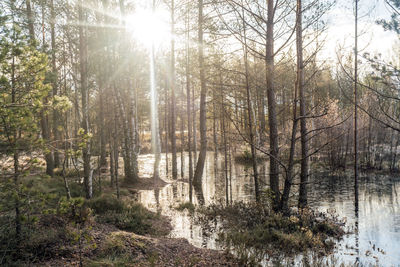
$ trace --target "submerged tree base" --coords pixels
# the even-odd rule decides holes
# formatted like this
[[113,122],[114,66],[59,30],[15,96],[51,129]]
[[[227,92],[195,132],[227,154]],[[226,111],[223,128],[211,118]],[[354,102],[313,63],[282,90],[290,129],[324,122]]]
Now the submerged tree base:
[[341,239],[345,232],[343,228],[344,224],[338,220],[335,216],[306,209],[299,211],[293,209],[288,216],[274,212],[269,207],[268,203],[259,203],[251,202],[249,203],[239,202],[229,206],[217,205],[213,205],[200,209],[197,218],[201,223],[209,225],[203,229],[216,229],[215,226],[218,225],[218,229],[219,242],[227,248],[233,250],[243,265],[251,265],[256,264],[268,258],[278,258],[281,256],[290,256],[309,251],[315,252],[321,255],[326,255],[334,249],[335,241]]

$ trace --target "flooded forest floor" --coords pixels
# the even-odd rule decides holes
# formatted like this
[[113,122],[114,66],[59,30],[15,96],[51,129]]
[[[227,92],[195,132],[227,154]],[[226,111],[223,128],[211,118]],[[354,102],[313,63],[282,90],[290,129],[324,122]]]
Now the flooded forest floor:
[[[95,196],[89,200],[83,199],[84,192],[82,182],[72,170],[67,176],[71,197],[67,199],[64,180],[61,176],[49,177],[38,171],[22,180],[24,193],[29,196],[28,201],[19,204],[25,214],[19,236],[15,232],[13,208],[0,215],[0,249],[0,263],[11,266],[197,266],[258,266],[265,258],[278,257],[310,251],[323,255],[329,254],[335,246],[335,242],[345,234],[339,221],[324,214],[307,210],[300,212],[295,209],[285,216],[272,211],[269,197],[263,197],[263,203],[256,203],[252,200],[244,201],[239,199],[228,205],[222,204],[217,201],[200,205],[197,193],[194,197],[194,205],[184,200],[176,200],[165,208],[174,213],[164,214],[159,202],[165,197],[161,190],[179,185],[187,189],[187,181],[183,180],[170,181],[162,172],[159,179],[152,178],[152,160],[148,157],[142,157],[139,162],[142,167],[140,171],[140,178],[135,184],[128,184],[121,179],[118,200],[115,187],[111,186],[108,173],[94,175],[94,188]],[[199,246],[178,235],[171,234],[176,226],[176,221],[172,222],[178,216],[188,216],[190,220],[185,227],[193,228],[195,224],[201,226],[201,235],[217,235],[216,241],[221,244],[217,247]],[[152,201],[141,199],[148,192],[155,195],[158,204],[155,209],[148,206]],[[187,191],[179,193],[187,201]],[[247,175],[243,179],[252,179]],[[244,185],[237,188],[248,188]],[[205,180],[205,187],[209,183]]]

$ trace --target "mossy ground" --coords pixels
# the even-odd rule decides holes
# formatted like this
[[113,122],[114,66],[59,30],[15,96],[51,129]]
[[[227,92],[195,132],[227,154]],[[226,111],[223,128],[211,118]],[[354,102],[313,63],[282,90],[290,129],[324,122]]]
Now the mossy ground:
[[[102,193],[97,195],[92,200],[86,200],[79,196],[83,195],[82,185],[72,176],[68,178],[72,199],[67,200],[63,180],[60,176],[52,178],[38,175],[21,178],[21,183],[26,188],[24,192],[29,195],[29,202],[21,203],[21,208],[26,215],[23,219],[21,236],[17,240],[15,232],[15,218],[13,206],[6,210],[4,206],[0,215],[0,265],[5,266],[79,266],[82,262],[82,266],[238,266],[235,259],[231,255],[216,251],[196,248],[183,239],[166,238],[171,229],[170,221],[160,214],[149,211],[140,204],[132,200],[130,193],[135,188],[121,188],[122,195],[120,200],[116,198],[115,192],[104,180]],[[4,203],[11,202],[4,199]]]
[[[277,257],[284,255],[288,256],[311,251],[320,255],[326,255],[335,247],[335,240],[340,239],[345,233],[341,224],[336,217],[322,213],[312,211],[307,209],[300,211],[292,211],[289,215],[285,215],[272,211],[269,207],[269,203],[259,203],[251,202],[249,203],[239,202],[229,206],[219,205],[213,205],[199,210],[197,218],[202,224],[211,224],[216,225],[218,221],[219,242],[227,248],[232,249],[244,265],[252,264],[256,264],[266,258]],[[209,226],[205,226],[204,229],[214,229]]]

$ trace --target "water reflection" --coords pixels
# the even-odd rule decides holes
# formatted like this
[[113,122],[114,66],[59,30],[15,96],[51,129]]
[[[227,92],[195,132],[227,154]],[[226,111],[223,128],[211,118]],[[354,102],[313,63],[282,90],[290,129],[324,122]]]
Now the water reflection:
[[348,224],[352,229],[354,234],[347,236],[339,245],[336,254],[342,261],[349,264],[353,263],[357,260],[364,265],[375,264],[377,263],[382,266],[398,266],[400,259],[400,230],[399,232],[400,215],[398,191],[400,187],[400,177],[372,174],[365,174],[360,176],[359,184],[358,205],[356,205],[354,191],[354,182],[351,177],[341,176],[330,176],[326,174],[312,177],[315,183],[310,185],[310,205],[323,211],[330,210],[334,210],[342,217],[347,218]]
[[[341,218],[346,218],[348,227],[354,233],[348,235],[339,243],[333,256],[336,262],[354,265],[358,260],[361,265],[378,264],[382,266],[399,266],[400,260],[400,210],[398,193],[400,189],[400,177],[372,174],[360,175],[359,183],[358,206],[356,205],[354,190],[354,180],[352,176],[332,175],[325,173],[320,173],[311,177],[309,187],[309,200],[310,206],[325,212],[335,211]],[[186,238],[190,243],[198,247],[205,247],[213,249],[220,249],[216,241],[217,237],[215,233],[206,236],[199,225],[194,224],[186,213],[176,211],[173,206],[189,201],[189,187],[186,181],[174,181],[165,174],[164,160],[160,166],[160,177],[170,184],[156,190],[140,190],[137,199],[147,207],[170,217],[174,228],[171,234],[172,237]],[[249,168],[232,162],[226,180],[224,157],[220,156],[216,159],[213,153],[208,153],[204,173],[202,187],[194,189],[193,204],[203,203],[207,205],[217,202],[225,203],[227,191],[229,201],[248,201],[254,199],[253,179]],[[153,166],[151,156],[146,155],[140,158],[141,177],[149,177]],[[260,165],[260,184],[266,186],[268,166]],[[185,168],[184,173],[187,178],[188,168]]]

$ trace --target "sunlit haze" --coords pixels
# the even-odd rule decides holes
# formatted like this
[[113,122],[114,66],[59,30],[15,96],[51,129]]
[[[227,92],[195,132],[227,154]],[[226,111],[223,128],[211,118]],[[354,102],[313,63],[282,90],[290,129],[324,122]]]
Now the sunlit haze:
[[127,16],[125,20],[127,28],[132,35],[132,37],[143,44],[148,47],[153,44],[157,46],[163,44],[161,43],[167,42],[170,37],[169,19],[167,11],[158,9],[154,11],[150,9],[139,9],[132,14]]

